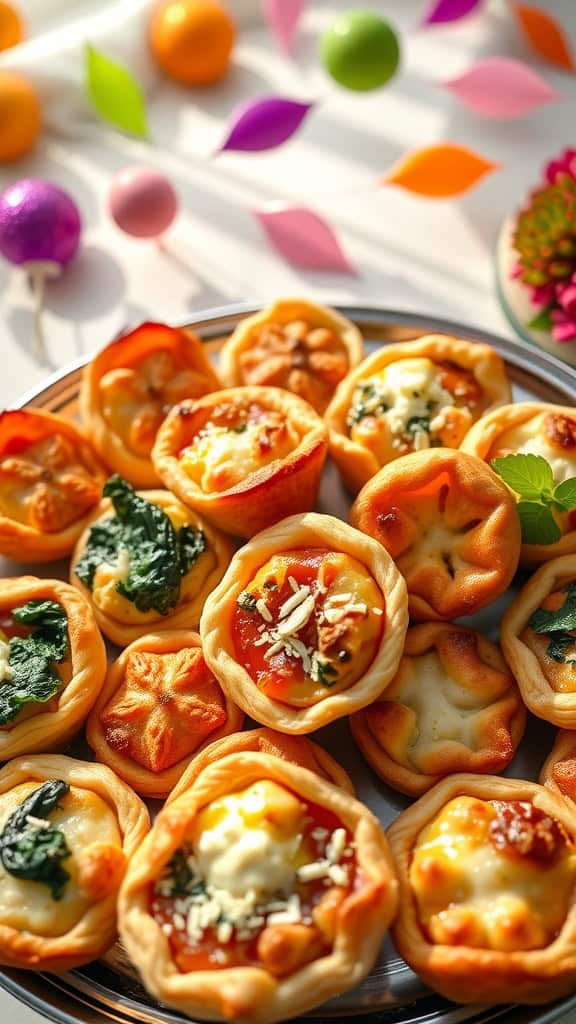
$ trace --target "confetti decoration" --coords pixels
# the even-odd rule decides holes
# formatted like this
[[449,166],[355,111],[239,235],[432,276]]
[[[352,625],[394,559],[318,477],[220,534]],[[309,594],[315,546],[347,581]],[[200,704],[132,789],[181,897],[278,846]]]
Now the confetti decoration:
[[563,69],[572,71],[576,70],[576,66],[569,41],[562,27],[553,16],[541,8],[532,5],[516,4],[515,9],[519,23],[528,42],[536,54],[553,64]]
[[281,48],[287,53],[291,52],[301,17],[305,7],[305,0],[262,0],[262,8],[263,14],[269,28],[277,40]]
[[451,144],[440,144],[417,150],[409,154],[386,176],[380,180],[380,185],[395,185],[417,194],[432,198],[446,198],[458,195],[470,189],[485,175],[496,169],[498,165],[482,157],[471,149]]
[[303,103],[280,97],[264,97],[242,105],[233,115],[226,139],[220,148],[221,151],[234,151],[255,152],[268,150],[278,147],[291,138],[298,129],[313,105],[309,103]]
[[485,0],[433,0],[432,5],[425,15],[422,24],[424,26],[436,24],[443,24],[457,21],[476,10]]
[[145,101],[141,88],[128,70],[121,65],[112,61],[88,43],[86,47],[86,89],[88,98],[98,115],[114,127],[133,136],[145,139],[149,138]]
[[530,68],[520,61],[511,58],[494,57],[478,61],[463,74],[443,83],[458,99],[475,112],[483,116],[498,119],[512,119],[524,116],[544,104],[559,99],[558,93]]
[[291,264],[303,269],[355,274],[355,270],[348,259],[332,229],[325,219],[311,209],[300,206],[289,206],[282,203],[273,208],[254,210],[254,215],[261,224],[270,242],[280,255]]

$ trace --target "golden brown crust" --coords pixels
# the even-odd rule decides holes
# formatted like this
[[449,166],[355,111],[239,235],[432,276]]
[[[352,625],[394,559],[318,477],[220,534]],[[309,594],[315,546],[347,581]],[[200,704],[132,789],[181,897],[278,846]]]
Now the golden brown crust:
[[575,731],[562,729],[558,732],[552,749],[542,768],[539,779],[540,783],[576,804],[576,735]]
[[352,507],[351,523],[383,544],[395,560],[407,583],[411,616],[423,620],[448,620],[474,613],[492,602],[507,589],[517,568],[520,550],[520,525],[515,502],[509,490],[480,459],[452,449],[431,449],[404,456],[380,470],[363,488]]
[[[382,779],[403,793],[419,797],[444,777],[459,772],[494,773],[502,771],[513,757],[524,732],[526,713],[517,688],[497,647],[475,630],[449,623],[426,623],[409,628],[398,674],[378,701],[350,717],[351,731],[366,760]],[[430,653],[436,654],[438,674],[429,663],[418,670],[419,659]],[[414,686],[424,691],[422,699],[414,691]]]
[[395,942],[401,954],[424,981],[447,998],[462,1003],[490,1003],[509,1002],[512,993],[515,1002],[523,1004],[542,1004],[572,993],[576,984],[576,900],[573,896],[565,923],[555,940],[541,949],[508,952],[462,945],[441,945],[428,942],[420,925],[415,897],[408,878],[415,844],[419,835],[451,799],[464,795],[490,801],[528,801],[564,826],[572,842],[576,842],[576,812],[562,798],[536,783],[497,777],[464,774],[445,779],[398,817],[389,830],[388,835],[399,875],[400,887],[400,910],[393,931]]
[[[371,969],[383,935],[395,913],[397,904],[394,869],[385,838],[373,814],[349,795],[302,767],[263,753],[233,754],[204,769],[192,786],[160,813],[150,834],[131,861],[119,898],[119,917],[122,940],[150,992],[161,1001],[192,1016],[213,1020],[249,1020],[255,1024],[267,1024],[295,1016],[356,985]],[[170,955],[169,942],[148,910],[149,886],[156,881],[175,850],[183,844],[200,809],[215,798],[263,778],[274,780],[300,796],[332,811],[353,834],[357,861],[365,884],[348,896],[338,913],[332,951],[281,979],[258,967],[238,967],[179,974]]]
[[[222,724],[215,726],[209,718],[206,698],[211,697],[203,677],[196,701],[192,707],[195,690],[195,679],[188,688],[173,677],[156,694],[155,703],[149,708],[141,697],[147,692],[152,695],[153,672],[144,659],[133,667],[137,675],[141,669],[140,689],[126,692],[121,708],[111,709],[109,728],[104,723],[103,716],[120,689],[126,685],[126,670],[137,654],[158,656],[191,650],[201,651],[200,637],[196,632],[181,630],[146,635],[131,643],[110,666],[104,686],[86,724],[87,740],[101,762],[105,763],[142,796],[165,798],[190,766],[198,760],[203,751],[242,727],[244,715],[222,692],[213,678],[208,685],[222,698],[215,708],[225,716]],[[150,733],[150,740],[157,754],[168,747],[176,734],[185,742],[190,752],[166,768],[154,770],[140,763],[124,751],[128,741],[111,746],[109,729],[113,730],[125,722],[126,732]],[[195,737],[195,730],[203,730]],[[209,730],[205,739],[204,729]]]
[[[0,918],[0,962],[7,966],[59,973],[92,961],[104,953],[114,941],[116,933],[116,904],[120,878],[113,890],[94,902],[72,929],[60,936],[44,937],[3,925]],[[90,790],[99,796],[115,813],[122,838],[122,849],[126,863],[149,831],[150,821],[146,807],[132,791],[106,767],[62,756],[41,755],[11,761],[0,770],[0,793],[4,793],[23,783],[32,781],[41,784],[46,780],[59,779],[78,789]]]

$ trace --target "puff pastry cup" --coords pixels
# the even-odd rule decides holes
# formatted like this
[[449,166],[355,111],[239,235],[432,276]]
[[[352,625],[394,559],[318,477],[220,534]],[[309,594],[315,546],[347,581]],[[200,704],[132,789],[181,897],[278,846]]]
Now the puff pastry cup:
[[382,779],[405,794],[419,796],[444,777],[458,772],[495,773],[502,771],[512,759],[524,732],[526,713],[517,687],[498,648],[478,632],[456,624],[435,622],[417,625],[408,630],[403,654],[397,674],[382,696],[375,703],[351,716],[350,723],[353,736],[368,762]]
[[558,793],[572,802],[576,804],[576,735],[575,731],[562,729],[558,732],[552,749],[542,768],[539,779],[540,783]]
[[487,411],[510,400],[511,392],[503,360],[491,346],[442,335],[428,335],[415,340],[382,346],[351,372],[339,386],[325,414],[325,419],[330,431],[330,452],[347,486],[355,493],[383,466],[402,455],[431,447],[457,448],[474,422]]
[[541,1004],[574,992],[576,985],[576,811],[567,801],[536,783],[504,778],[463,774],[442,781],[395,820],[388,834],[400,881],[400,910],[392,933],[399,951],[424,982],[455,1003],[501,1003]]
[[[516,453],[542,455],[551,466],[556,485],[576,476],[576,408],[537,402],[519,402],[493,411],[478,421],[463,440],[462,449],[489,462],[495,458]],[[537,565],[563,554],[576,553],[576,518],[573,512],[561,512],[554,508],[553,513],[562,531],[562,537],[557,542],[550,544],[522,544],[522,562],[528,565]]]
[[0,770],[0,962],[7,966],[60,973],[96,959],[109,948],[116,938],[116,905],[118,891],[129,859],[150,828],[147,809],[137,796],[106,767],[62,756],[37,756],[11,761]]
[[154,488],[160,482],[151,462],[151,452],[158,429],[169,410],[184,398],[195,398],[222,387],[210,362],[204,344],[190,331],[161,324],[148,322],[117,338],[103,349],[83,370],[80,397],[80,409],[83,422],[105,464],[139,488]]
[[95,701],[104,681],[106,670],[106,651],[89,604],[75,588],[62,581],[24,576],[18,579],[0,579],[0,760],[34,752],[60,749],[76,734]]
[[394,558],[407,583],[410,615],[419,620],[449,620],[474,613],[497,599],[508,587],[518,567],[521,539],[520,523],[512,493],[480,459],[452,449],[433,449],[403,456],[381,470],[364,487],[354,503],[351,514],[352,524],[381,543]]
[[309,403],[276,387],[242,387],[221,391],[193,402],[183,402],[169,414],[158,434],[153,453],[154,465],[164,484],[186,504],[200,513],[221,529],[246,538],[290,514],[311,509],[315,503],[327,451],[327,428]]
[[206,661],[228,696],[256,721],[284,733],[305,734],[371,703],[385,689],[397,670],[407,626],[407,602],[405,582],[383,547],[334,517],[311,513],[287,518],[257,535],[234,555],[226,575],[208,598],[201,619],[200,630]]
[[288,298],[276,301],[271,306],[240,322],[220,353],[220,372],[224,384],[229,387],[241,385],[274,386],[285,388],[310,403],[319,413],[323,413],[337,386],[364,356],[362,335],[355,325],[334,310],[305,299]]
[[46,562],[63,558],[70,553],[99,500],[106,473],[91,445],[74,423],[62,417],[40,410],[11,410],[0,413],[0,553],[22,562]]
[[[150,834],[132,859],[119,898],[119,925],[123,941],[148,990],[165,1004],[201,1019],[266,1024],[295,1016],[356,985],[372,967],[382,938],[397,909],[397,882],[386,839],[373,813],[349,795],[301,766],[261,753],[232,754],[205,768],[190,787],[161,811]],[[175,887],[188,895],[175,898]],[[226,921],[219,919],[226,906]]]
[[109,668],[104,687],[87,721],[86,732],[87,738],[98,759],[106,764],[143,796],[163,798],[168,795],[192,761],[197,759],[206,746],[242,728],[244,715],[223,693],[204,661],[199,634],[181,630],[146,635],[130,644]]
[[158,490],[135,492],[127,482],[118,477],[111,477],[103,491],[107,496],[101,501],[88,527],[78,541],[72,557],[70,572],[71,581],[90,603],[100,630],[113,642],[123,647],[150,632],[197,627],[206,597],[222,577],[229,563],[233,549],[228,539],[167,491]]

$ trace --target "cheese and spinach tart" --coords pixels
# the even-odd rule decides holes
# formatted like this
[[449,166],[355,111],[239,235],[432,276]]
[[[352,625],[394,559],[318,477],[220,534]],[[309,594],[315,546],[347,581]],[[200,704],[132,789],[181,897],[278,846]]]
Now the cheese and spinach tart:
[[40,755],[11,761],[0,770],[0,963],[12,967],[61,973],[102,956],[115,940],[117,895],[129,858],[149,830],[149,813],[139,798],[106,767],[61,756]]
[[281,299],[262,311],[241,321],[220,353],[220,372],[224,384],[230,388],[241,385],[272,386],[284,388],[310,403],[320,414],[324,412],[337,386],[363,357],[363,339],[357,327],[334,310],[304,299]]
[[519,691],[497,647],[478,632],[456,624],[435,622],[417,625],[408,630],[403,654],[397,674],[378,701],[351,716],[350,724],[354,738],[371,767],[388,783],[406,794],[420,796],[443,777],[459,772],[496,773],[504,770],[513,757],[523,734],[526,715]]
[[515,501],[510,491],[488,466],[476,457],[451,449],[433,449],[403,456],[381,470],[362,489],[352,508],[351,519],[353,525],[381,543],[395,560],[407,583],[411,616],[420,620],[450,620],[474,613],[497,599],[508,587],[517,569],[520,554],[521,532]]
[[458,448],[473,423],[489,410],[511,400],[511,393],[503,360],[491,346],[442,335],[430,335],[415,340],[381,347],[350,373],[339,387],[325,414],[325,419],[330,431],[330,453],[337,464],[346,485],[355,493],[383,466],[409,452],[438,447]]
[[272,387],[240,387],[218,392],[193,402],[183,402],[170,413],[159,432],[153,452],[154,465],[164,484],[186,504],[229,533],[248,537],[289,514],[314,508],[327,451],[327,430],[320,417],[308,403],[285,391]]
[[397,882],[385,837],[372,813],[348,794],[303,767],[264,753],[237,753],[206,767],[187,790],[161,810],[150,834],[132,859],[119,898],[120,936],[147,989],[163,1003],[193,1017],[267,1024],[296,1016],[359,983],[375,962],[381,940],[397,908]]
[[152,631],[197,627],[204,602],[208,594],[223,576],[233,550],[230,541],[167,491],[148,491],[137,493],[123,478],[112,476],[103,489],[103,499],[75,549],[71,564],[71,581],[89,601],[102,632],[115,643],[124,646]]
[[106,473],[91,445],[74,423],[59,416],[38,410],[14,410],[0,413],[0,553],[21,562],[39,563],[56,560],[69,555],[99,500]]
[[286,733],[305,734],[370,703],[384,690],[397,670],[407,625],[407,601],[404,581],[382,546],[333,517],[311,513],[287,518],[257,535],[234,555],[225,577],[207,599],[200,628],[205,659],[227,695],[257,722]]
[[424,982],[452,1001],[466,1003],[545,1003],[575,992],[576,980],[576,809],[560,796],[535,783],[496,777],[464,774],[447,778],[396,818],[388,833],[400,880],[400,910],[392,933],[399,951]]
[[104,644],[88,602],[75,588],[61,581],[24,576],[18,579],[0,579],[0,760],[34,752],[61,749],[78,731],[100,692],[106,674],[106,654]]
[[568,729],[559,729],[553,747],[542,768],[539,779],[541,784],[548,787],[573,803],[576,803],[576,733]]
[[191,762],[195,763],[206,746],[242,728],[244,715],[225,695],[204,662],[199,635],[191,631],[181,630],[146,635],[130,644],[110,666],[103,689],[88,719],[86,730],[87,739],[98,759],[106,764],[143,796],[166,798]]
[[120,336],[102,350],[83,370],[80,397],[80,409],[83,422],[105,464],[137,487],[148,488],[158,486],[159,479],[152,466],[151,453],[157,432],[168,411],[183,399],[194,398],[219,389],[221,385],[208,357],[203,343],[189,331],[157,323],[143,323],[134,330]]

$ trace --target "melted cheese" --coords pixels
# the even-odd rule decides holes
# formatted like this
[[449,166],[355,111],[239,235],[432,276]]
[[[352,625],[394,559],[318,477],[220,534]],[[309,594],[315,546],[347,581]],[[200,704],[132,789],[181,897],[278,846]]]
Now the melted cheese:
[[[437,366],[430,360],[425,358],[414,358],[400,360],[386,367],[378,373],[362,381],[355,395],[355,402],[361,403],[369,414],[351,427],[350,436],[361,443],[366,432],[374,429],[372,409],[376,418],[382,421],[392,435],[398,439],[412,432],[415,438],[426,431],[413,430],[408,423],[416,418],[431,421],[431,425],[440,427],[443,413],[455,405],[453,397],[439,382]],[[371,388],[370,398],[365,398],[367,388]],[[387,407],[385,411],[377,412],[382,406]]]
[[576,449],[571,451],[563,450],[558,446],[552,443],[546,434],[544,429],[545,414],[532,419],[503,433],[498,440],[497,448],[489,457],[497,457],[504,452],[514,452],[524,454],[532,454],[544,457],[551,466],[555,483],[559,483],[576,476]]
[[[205,493],[217,492],[231,488],[253,473],[277,459],[282,459],[289,455],[299,443],[299,437],[287,421],[271,435],[264,433],[265,427],[263,421],[247,422],[241,432],[209,422],[180,458],[181,466]],[[265,436],[265,443],[260,443]]]

